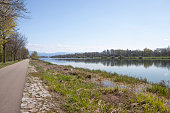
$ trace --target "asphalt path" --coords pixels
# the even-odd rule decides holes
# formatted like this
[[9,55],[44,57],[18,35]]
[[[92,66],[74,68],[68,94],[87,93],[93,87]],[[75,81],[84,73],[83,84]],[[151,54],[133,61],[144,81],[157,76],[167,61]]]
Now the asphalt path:
[[25,80],[27,72],[29,61],[28,59],[21,61],[17,63],[11,65],[4,68],[0,69],[0,113],[20,113],[20,108],[22,96],[25,82]]

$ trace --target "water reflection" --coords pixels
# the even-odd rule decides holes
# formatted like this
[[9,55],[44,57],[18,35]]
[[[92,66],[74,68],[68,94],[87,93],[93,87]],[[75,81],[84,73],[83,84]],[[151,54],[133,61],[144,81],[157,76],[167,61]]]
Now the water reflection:
[[106,59],[108,60],[96,59],[57,59],[55,60],[60,60],[70,62],[78,62],[89,63],[93,63],[97,64],[100,63],[104,65],[105,66],[128,66],[126,67],[131,66],[144,66],[146,68],[153,66],[156,67],[161,68],[159,67],[168,68],[166,69],[170,70],[170,60],[112,60]]

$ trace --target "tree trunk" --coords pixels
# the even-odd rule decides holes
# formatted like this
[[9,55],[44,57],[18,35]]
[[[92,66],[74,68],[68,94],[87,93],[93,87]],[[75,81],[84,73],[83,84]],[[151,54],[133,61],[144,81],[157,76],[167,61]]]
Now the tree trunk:
[[13,61],[13,55],[11,51],[11,61]]
[[16,61],[16,55],[14,55],[14,61]]
[[4,44],[3,47],[3,63],[6,63],[6,49],[5,51],[6,47],[6,44]]

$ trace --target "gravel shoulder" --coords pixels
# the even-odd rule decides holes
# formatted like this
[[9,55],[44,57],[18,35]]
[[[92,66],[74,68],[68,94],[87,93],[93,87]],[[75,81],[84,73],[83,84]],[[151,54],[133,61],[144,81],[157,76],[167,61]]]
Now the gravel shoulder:
[[[36,68],[35,70],[34,66],[29,65],[28,72],[26,79],[26,81],[23,94],[21,106],[21,110],[20,108],[21,113],[29,112],[33,113],[32,112],[40,113],[45,112],[62,112],[58,109],[57,111],[58,106],[57,101],[56,103],[53,99],[54,95],[49,93],[48,88],[48,86],[44,84],[42,80],[35,76],[32,76],[32,73],[37,73]],[[56,98],[56,95],[55,96]]]

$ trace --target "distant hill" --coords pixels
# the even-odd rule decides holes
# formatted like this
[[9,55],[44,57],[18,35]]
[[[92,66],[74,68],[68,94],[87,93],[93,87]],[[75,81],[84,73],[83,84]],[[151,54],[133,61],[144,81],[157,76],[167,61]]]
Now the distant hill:
[[[62,52],[50,53],[40,52],[36,52],[38,53],[38,56],[52,56],[59,55],[63,55],[70,54],[66,52]],[[30,56],[33,52],[34,51],[29,51]]]

